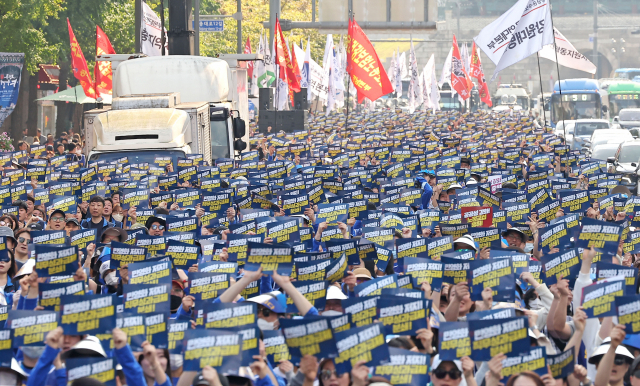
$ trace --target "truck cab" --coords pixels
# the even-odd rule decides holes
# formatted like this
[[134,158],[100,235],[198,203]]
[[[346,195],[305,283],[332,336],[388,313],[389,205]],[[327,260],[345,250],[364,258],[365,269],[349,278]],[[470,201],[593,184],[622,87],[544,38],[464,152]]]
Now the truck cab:
[[227,61],[215,58],[192,56],[167,56],[134,58],[127,60],[130,55],[108,55],[99,59],[112,61],[113,75],[113,92],[112,105],[85,112],[85,133],[87,145],[84,150],[87,160],[116,160],[126,156],[131,163],[152,162],[155,156],[170,156],[176,159],[192,153],[203,154],[205,160],[210,164],[217,158],[237,158],[247,146],[249,139],[244,123],[248,118],[248,95],[246,69],[239,67],[237,58],[230,58],[233,68]]

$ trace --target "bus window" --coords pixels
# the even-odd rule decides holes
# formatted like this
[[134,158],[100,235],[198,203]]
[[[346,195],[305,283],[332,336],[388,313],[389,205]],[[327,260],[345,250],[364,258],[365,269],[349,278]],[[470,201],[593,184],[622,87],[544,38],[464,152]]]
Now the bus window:
[[619,110],[626,108],[640,108],[640,95],[636,94],[616,94],[609,96],[610,100],[609,103],[611,112],[611,116],[619,115]]
[[582,94],[566,94],[553,94],[551,99],[552,103],[552,121],[555,123],[561,120],[592,119],[597,119],[601,118],[601,107],[600,96],[594,93]]

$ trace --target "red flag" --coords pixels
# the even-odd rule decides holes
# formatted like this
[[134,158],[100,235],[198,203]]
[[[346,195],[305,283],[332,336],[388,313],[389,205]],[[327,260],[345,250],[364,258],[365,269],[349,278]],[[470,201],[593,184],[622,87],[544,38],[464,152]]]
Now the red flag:
[[[252,80],[253,70],[253,65],[254,67],[253,61],[248,61],[246,62],[240,62],[242,63],[246,63],[247,67],[248,78]],[[245,55],[246,54],[250,54],[252,53],[250,39],[248,36],[247,39],[244,50]]]
[[472,48],[471,66],[470,67],[472,77],[477,79],[479,92],[482,101],[490,107],[492,107],[492,103],[487,83],[486,83],[481,62],[480,56],[477,47],[474,41]]
[[358,103],[362,103],[365,97],[372,101],[376,100],[382,96],[394,91],[385,70],[373,46],[366,35],[355,21],[350,19],[349,23],[347,49],[347,71],[357,91],[358,97]]
[[451,67],[451,84],[461,98],[465,100],[470,97],[470,92],[473,86],[471,80],[464,67],[461,58],[455,35],[453,37],[453,49]]
[[294,67],[290,58],[289,51],[286,43],[283,34],[278,18],[276,18],[275,33],[275,40],[277,63],[281,67],[280,71],[282,72],[286,71],[286,78],[288,83],[289,89],[295,92],[300,92],[300,83],[294,72]]
[[[96,88],[99,94],[105,94],[112,95],[112,71],[111,62],[101,61],[97,61],[94,70],[96,84]],[[116,53],[111,44],[107,36],[99,26],[96,26],[96,55],[107,55]]]
[[68,18],[67,18],[71,50],[71,62],[75,78],[80,82],[86,96],[92,98],[96,99],[96,94],[84,55],[76,39]]

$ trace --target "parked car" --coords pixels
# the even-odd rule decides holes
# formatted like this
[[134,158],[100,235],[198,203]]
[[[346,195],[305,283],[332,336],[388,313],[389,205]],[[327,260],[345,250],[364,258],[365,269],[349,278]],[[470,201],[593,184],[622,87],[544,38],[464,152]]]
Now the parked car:
[[590,155],[591,160],[599,160],[606,161],[610,158],[614,157],[621,143],[606,143],[602,144],[595,145],[591,150]]
[[621,184],[627,187],[633,192],[638,192],[638,174],[640,171],[638,166],[640,163],[640,140],[635,139],[633,140],[624,142],[620,144],[614,156],[607,158],[607,163],[610,164],[609,169],[611,172],[620,173],[622,174]]
[[572,150],[580,150],[586,141],[590,139],[592,135],[596,130],[609,129],[610,127],[608,120],[602,119],[580,119],[575,121],[575,126],[572,134],[567,133],[566,144],[569,145]]
[[634,127],[640,127],[640,108],[626,108],[620,110],[618,116],[614,117],[613,122],[614,126],[619,126],[619,127],[627,130]]
[[[564,137],[564,129],[566,125],[567,128],[575,123],[575,120],[562,120],[557,123],[557,124],[554,130],[555,135],[560,137]],[[568,129],[567,132],[568,134]]]
[[585,142],[586,147],[591,148],[591,149],[595,146],[600,144],[611,143],[619,144],[628,140],[632,140],[634,139],[632,135],[629,131],[625,130],[617,129],[605,129],[593,131],[594,132],[589,140]]

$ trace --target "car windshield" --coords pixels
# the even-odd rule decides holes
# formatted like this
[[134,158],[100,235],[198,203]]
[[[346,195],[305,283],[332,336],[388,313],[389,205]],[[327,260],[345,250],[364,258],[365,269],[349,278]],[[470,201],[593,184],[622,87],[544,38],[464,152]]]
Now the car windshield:
[[580,136],[591,136],[595,130],[600,129],[608,129],[609,127],[608,123],[602,122],[582,122],[580,123],[576,123],[575,135]]
[[640,110],[621,110],[619,116],[619,120],[622,121],[640,121]]
[[591,139],[591,146],[593,147],[596,145],[606,143],[619,143],[623,142],[627,140],[633,139],[633,137],[629,131],[623,130],[615,130],[615,132],[606,131],[599,135],[600,131],[596,131],[593,135]]
[[617,150],[617,147],[599,147],[595,149],[594,150],[591,156],[592,161],[593,160],[601,160],[605,161],[610,157],[614,157]]
[[106,161],[106,163],[114,162],[126,156],[129,164],[137,164],[144,163],[153,164],[156,157],[172,157],[172,161],[174,165],[178,165],[178,159],[186,157],[184,151],[178,150],[145,150],[141,151],[127,151],[115,152],[95,153],[91,155],[89,161]]
[[618,163],[627,163],[636,162],[640,161],[640,144],[636,145],[626,146],[622,148],[618,157]]

